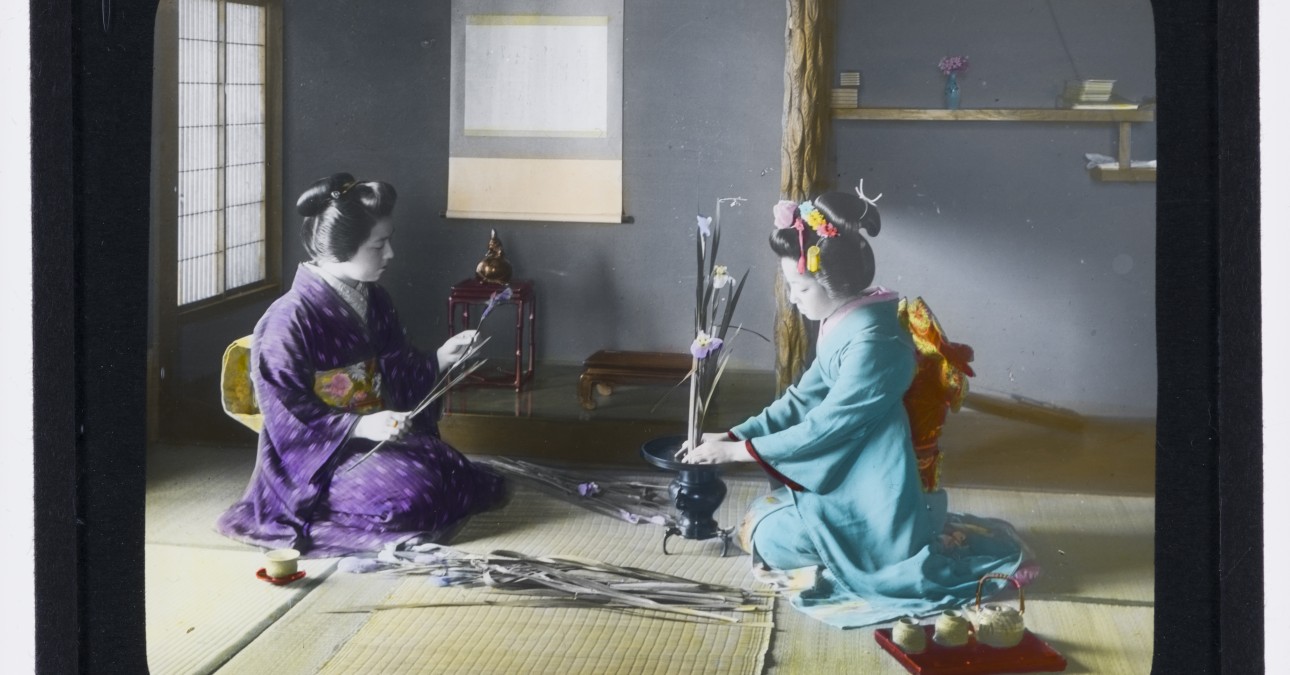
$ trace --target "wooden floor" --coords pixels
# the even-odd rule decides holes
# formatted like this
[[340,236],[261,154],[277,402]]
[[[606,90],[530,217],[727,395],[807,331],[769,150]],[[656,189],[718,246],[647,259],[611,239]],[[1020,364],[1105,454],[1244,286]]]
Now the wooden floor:
[[[952,508],[1012,521],[1038,553],[1045,575],[1027,591],[1027,623],[1068,657],[1070,673],[1144,673],[1149,670],[1153,615],[1154,429],[1150,420],[1090,419],[1079,429],[1039,425],[967,410],[951,417],[941,444],[946,455],[943,477]],[[240,443],[214,445],[187,441],[162,443],[151,449],[148,470],[147,572],[149,655],[153,673],[316,673],[368,623],[366,613],[327,614],[339,608],[378,604],[395,591],[398,580],[335,572],[335,561],[308,561],[306,583],[279,589],[252,579],[260,554],[213,533],[212,524],[221,510],[240,496],[254,464],[254,437],[248,430]],[[636,449],[647,438],[676,433],[683,400],[658,402],[666,387],[623,387],[589,413],[578,406],[570,378],[560,375],[555,382],[538,380],[529,391],[471,389],[454,398],[441,424],[445,438],[467,453],[519,456],[582,470],[643,471]],[[871,630],[839,631],[809,620],[780,603],[764,673],[861,672],[898,673],[905,672],[874,645]],[[508,532],[537,549],[561,541],[559,530],[599,528],[604,517],[572,507],[533,501],[511,505],[501,516]],[[758,373],[732,378],[734,394],[723,400],[716,428],[739,421],[770,398]],[[762,479],[753,466],[728,478],[755,487]],[[653,550],[654,534],[641,529],[639,550]],[[742,505],[727,504],[731,519]],[[472,534],[487,543],[487,530]]]

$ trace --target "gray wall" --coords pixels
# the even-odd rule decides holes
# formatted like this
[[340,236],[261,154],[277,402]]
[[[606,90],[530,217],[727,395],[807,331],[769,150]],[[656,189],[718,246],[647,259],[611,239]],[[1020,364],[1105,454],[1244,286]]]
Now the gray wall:
[[[757,266],[740,315],[764,330],[770,326],[772,261],[764,246],[765,217],[777,196],[784,7],[768,2],[757,8],[727,2],[680,0],[627,4],[625,24],[624,125],[625,209],[636,222],[622,225],[459,221],[440,218],[446,202],[450,43],[448,2],[394,1],[375,3],[303,0],[286,3],[286,190],[296,195],[315,179],[337,169],[390,182],[401,192],[397,211],[396,262],[382,281],[393,293],[412,339],[428,348],[447,335],[444,303],[451,284],[470,275],[484,252],[490,227],[496,227],[519,277],[535,279],[539,297],[539,357],[578,362],[599,348],[682,351],[689,344],[695,208],[711,214],[717,196],[745,196],[743,215],[725,219],[724,258],[733,270]],[[749,367],[764,367],[772,351],[758,340],[746,340],[738,353]],[[285,269],[293,269],[304,254],[293,239],[285,248]],[[291,209],[284,216],[292,233],[298,220]]]
[[[878,282],[928,300],[952,338],[972,344],[976,351],[976,389],[1016,393],[1094,413],[1154,415],[1156,396],[1154,309],[1155,185],[1092,182],[1084,168],[1086,151],[1115,155],[1117,130],[1114,125],[875,122],[840,121],[834,125],[839,185],[851,185],[863,177],[868,193],[882,192],[883,233],[873,241],[879,262]],[[1133,99],[1154,94],[1154,51],[1151,8],[1147,0],[1082,0],[1051,3],[1071,56],[1065,54],[1048,3],[1039,0],[913,0],[901,3],[841,3],[838,68],[863,71],[861,105],[942,107],[943,77],[935,67],[942,55],[967,54],[972,65],[960,84],[963,107],[1051,107],[1064,81],[1079,76],[1117,79],[1116,92]],[[1155,159],[1154,123],[1133,126],[1134,159]]]
[[[673,0],[627,4],[625,23],[625,208],[637,222],[620,225],[445,221],[450,16],[447,1],[286,0],[284,189],[288,201],[316,178],[338,169],[389,181],[399,189],[397,262],[386,277],[413,340],[430,349],[447,334],[444,300],[450,284],[471,274],[491,227],[497,228],[520,275],[538,281],[540,358],[576,362],[598,348],[681,350],[688,343],[694,210],[709,212],[719,196],[748,197],[742,214],[727,218],[723,260],[734,269],[754,268],[738,317],[754,329],[770,329],[775,265],[764,245],[770,207],[778,197],[784,6],[777,0],[741,3]],[[1154,324],[1154,184],[1095,184],[1083,169],[1083,152],[1115,153],[1114,127],[1003,123],[840,122],[834,125],[839,185],[847,189],[863,176],[869,193],[883,192],[884,232],[875,240],[881,284],[928,299],[953,338],[976,346],[979,390],[1017,393],[1097,413],[1153,414],[1155,406]],[[971,56],[972,68],[962,82],[964,107],[1049,107],[1066,78],[1116,77],[1119,91],[1134,98],[1154,93],[1151,11],[1148,1],[1082,0],[1052,4],[1076,67],[1066,55],[1047,4],[1039,0],[912,0],[902,3],[840,2],[838,68],[863,71],[862,106],[940,107],[939,57],[959,53]],[[241,312],[223,325],[207,324],[188,334],[214,352],[254,325],[253,312]],[[299,220],[288,204],[283,261],[288,280],[303,254],[295,239]],[[739,346],[739,366],[769,368],[770,348],[751,338]],[[1136,126],[1135,158],[1154,158],[1154,125]]]

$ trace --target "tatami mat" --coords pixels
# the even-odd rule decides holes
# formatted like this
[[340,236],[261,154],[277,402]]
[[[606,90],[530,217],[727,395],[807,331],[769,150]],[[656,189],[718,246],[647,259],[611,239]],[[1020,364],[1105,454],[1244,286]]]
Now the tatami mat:
[[1016,527],[1037,557],[1043,574],[1030,591],[1033,596],[1054,599],[1141,605],[1154,603],[1154,499],[1149,497],[1101,496],[958,488],[949,490],[949,510],[1006,519]]
[[255,572],[263,566],[263,555],[253,550],[231,551],[149,544],[145,546],[146,614],[146,632],[149,668],[153,675],[190,675],[212,672],[249,643],[302,598],[320,585],[335,566],[335,560],[305,560],[299,566],[307,573],[304,579],[286,586],[277,586],[255,579]]
[[148,486],[146,498],[145,542],[149,544],[165,544],[245,551],[248,547],[223,537],[213,528],[219,515],[242,496],[253,470],[255,455],[255,438],[250,436],[246,447],[195,446],[181,451],[161,448],[149,455],[147,468]]
[[[1066,675],[1146,675],[1152,671],[1153,609],[1149,607],[1131,607],[1034,600],[1027,598],[1025,617],[1026,627],[1067,659]],[[783,604],[776,616],[776,627],[766,671],[767,675],[794,675],[804,673],[863,673],[867,675],[896,675],[908,672],[897,661],[878,646],[874,638],[874,627],[840,631],[799,613]],[[1004,603],[1015,607],[1015,600]]]
[[370,620],[367,613],[345,612],[351,608],[384,604],[403,578],[383,575],[357,575],[337,572],[328,577],[324,586],[307,595],[284,616],[243,649],[218,671],[219,675],[309,675],[317,672]]
[[[423,579],[325,572],[333,561],[306,561],[307,582],[279,588],[254,580],[260,553],[222,538],[210,529],[218,513],[242,493],[254,459],[250,449],[185,448],[183,461],[159,462],[149,487],[147,588],[149,656],[155,673],[205,672],[209,665],[225,663],[218,673],[313,673],[354,663],[360,672],[395,672],[411,663],[420,669],[432,643],[441,661],[496,651],[521,660],[492,662],[519,672],[614,672],[609,666],[633,666],[631,650],[654,642],[654,635],[677,643],[690,639],[675,632],[688,624],[647,618],[646,643],[616,642],[599,635],[610,654],[574,663],[524,647],[543,633],[526,633],[513,608],[482,608],[479,623],[463,622],[467,615],[457,609],[416,609],[347,613],[351,609],[485,591],[431,588]],[[1027,590],[1027,625],[1069,658],[1069,673],[1149,673],[1152,632],[1154,500],[1149,497],[1100,496],[979,489],[950,488],[950,509],[1011,521],[1038,554],[1044,575]],[[720,543],[672,540],[673,556],[661,554],[662,528],[617,521],[522,487],[507,508],[473,518],[453,544],[472,552],[509,549],[535,555],[572,554],[751,588],[747,555],[719,556]],[[781,601],[762,673],[842,672],[900,673],[904,670],[874,644],[872,628],[843,631],[809,620]],[[541,613],[558,638],[577,632],[594,637],[602,626],[623,627],[624,616],[609,610],[523,609]],[[728,478],[731,489],[718,518],[723,527],[736,526],[748,502],[767,489],[764,479]],[[737,641],[755,636],[746,627],[700,638],[715,645],[735,644],[730,653],[752,653]],[[696,672],[687,662],[671,660],[671,672]],[[739,664],[722,661],[721,673]]]
[[[403,609],[376,611],[367,623],[326,666],[325,673],[659,673],[760,673],[770,635],[770,627],[703,624],[599,609],[548,609],[499,606]],[[575,508],[522,487],[510,506],[493,519],[473,521],[454,545],[478,553],[505,548],[536,556],[562,554],[593,558],[624,566],[636,566],[707,582],[751,587],[747,573],[750,557],[743,555],[720,556],[717,542],[676,541],[674,556],[661,554],[662,527],[630,523],[577,510],[572,518],[557,516]],[[389,596],[388,604],[467,603],[493,596],[504,602],[507,596],[482,589],[436,588],[423,577],[409,577]],[[731,524],[742,514],[741,506],[757,496],[766,484],[758,481],[730,481],[730,493],[718,521]],[[542,523],[541,527],[515,527],[525,521]],[[766,624],[767,615],[745,615]],[[543,510],[555,518],[541,519]]]
[[[770,634],[770,625],[728,625],[671,620],[600,609],[543,609],[498,606],[378,611],[321,672],[336,675],[355,673],[421,673],[510,675],[514,673],[672,675],[678,673],[728,673],[734,675],[756,675],[761,672]],[[397,600],[411,602],[467,602],[478,599],[481,591],[470,589],[432,589],[423,582],[411,592],[396,594]]]

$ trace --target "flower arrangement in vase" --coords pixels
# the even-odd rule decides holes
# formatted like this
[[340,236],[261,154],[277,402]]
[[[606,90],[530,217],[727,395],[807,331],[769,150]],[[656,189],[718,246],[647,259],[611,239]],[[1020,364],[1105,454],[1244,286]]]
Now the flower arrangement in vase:
[[[717,199],[715,218],[699,214],[697,218],[696,255],[697,273],[695,295],[694,331],[696,336],[690,346],[692,361],[687,429],[686,434],[692,448],[698,444],[716,388],[730,358],[730,351],[726,346],[727,334],[738,301],[748,274],[748,269],[736,280],[728,273],[728,266],[716,264],[721,234],[721,214],[723,204],[738,205],[746,199],[739,197]],[[736,334],[744,329],[737,327]]]
[[959,109],[960,94],[957,79],[957,73],[965,72],[968,67],[968,56],[946,56],[939,61],[938,69],[947,77],[945,87],[945,105],[947,109],[954,110]]

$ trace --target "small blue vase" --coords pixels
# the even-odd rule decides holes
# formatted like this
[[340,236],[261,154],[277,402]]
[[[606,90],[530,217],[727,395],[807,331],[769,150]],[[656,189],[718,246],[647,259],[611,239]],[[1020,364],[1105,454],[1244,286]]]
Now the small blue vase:
[[956,73],[952,72],[948,74],[948,76],[945,87],[945,105],[946,109],[953,110],[959,109],[960,99],[960,92],[956,77]]

